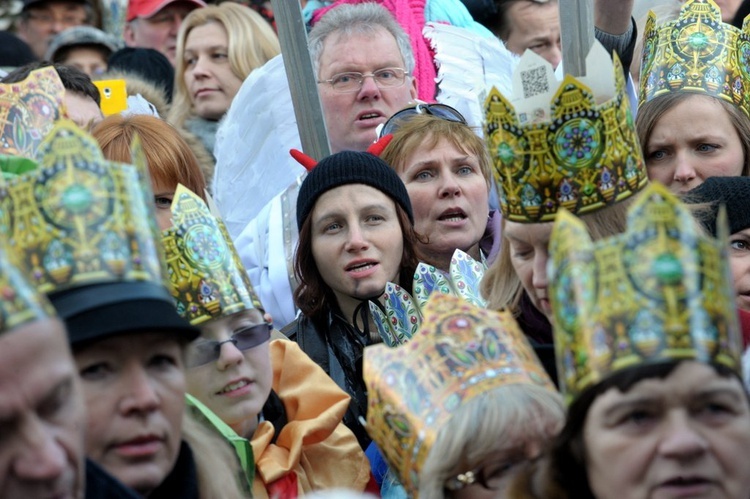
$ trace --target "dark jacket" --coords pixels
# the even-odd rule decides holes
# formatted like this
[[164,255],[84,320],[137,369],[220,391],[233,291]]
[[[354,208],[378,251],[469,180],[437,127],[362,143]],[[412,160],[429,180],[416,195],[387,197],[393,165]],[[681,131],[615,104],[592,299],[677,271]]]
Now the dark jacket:
[[140,496],[120,482],[91,460],[86,459],[86,480],[85,499],[139,499]]
[[164,481],[148,495],[149,499],[199,499],[199,487],[195,463],[192,452],[188,444],[182,440],[178,458],[173,469]]
[[367,408],[367,394],[362,372],[363,349],[370,343],[368,337],[359,332],[346,321],[339,313],[329,310],[321,319],[315,320],[301,315],[281,331],[291,340],[296,342],[305,353],[329,375],[339,387],[352,398],[343,422],[356,436],[363,450],[367,448],[371,440],[360,421],[365,421]]

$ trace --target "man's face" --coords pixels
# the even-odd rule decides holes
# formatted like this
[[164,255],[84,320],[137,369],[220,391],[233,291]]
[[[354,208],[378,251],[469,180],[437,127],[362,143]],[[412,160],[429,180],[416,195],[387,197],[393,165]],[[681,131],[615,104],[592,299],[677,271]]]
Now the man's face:
[[35,498],[39,497],[82,498],[85,486],[84,429],[85,421],[84,404],[75,367],[68,345],[64,328],[58,320],[48,319],[25,324],[0,336],[0,497]]
[[546,3],[537,3],[525,0],[512,3],[507,11],[508,23],[511,28],[507,40],[504,40],[506,47],[515,54],[522,55],[526,49],[532,50],[547,60],[556,68],[562,58],[558,3],[554,1]]
[[87,19],[87,14],[84,5],[80,2],[61,0],[51,0],[46,2],[42,2],[29,8],[26,14],[20,21],[18,26],[17,35],[30,46],[33,52],[39,59],[43,59],[48,48],[51,40],[55,35],[68,28],[85,24]]
[[[324,82],[318,85],[322,105],[326,121],[332,153],[347,150],[363,151],[377,139],[376,128],[396,112],[405,107],[417,97],[416,80],[411,76],[407,76],[402,86],[379,88],[372,77],[365,78],[361,88],[357,91],[349,93],[341,93],[334,91],[330,84]],[[404,62],[395,39],[390,33],[381,27],[373,34],[356,34],[346,37],[334,32],[326,38],[320,58],[318,76],[320,81],[331,79],[335,75],[347,72],[356,72],[367,74],[385,68],[404,68]]]
[[164,54],[174,67],[176,54],[177,36],[181,23],[190,11],[194,10],[197,6],[187,3],[175,2],[167,6],[148,18],[137,18],[126,24],[124,31],[124,39],[127,46],[141,48],[152,48]]
[[84,94],[68,90],[65,91],[64,101],[68,117],[73,121],[81,128],[85,130],[90,130],[104,118],[100,108],[92,98]]

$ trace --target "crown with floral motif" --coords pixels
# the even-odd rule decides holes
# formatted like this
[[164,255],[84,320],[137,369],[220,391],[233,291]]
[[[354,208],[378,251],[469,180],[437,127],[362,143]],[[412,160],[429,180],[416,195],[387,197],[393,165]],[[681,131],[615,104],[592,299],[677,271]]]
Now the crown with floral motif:
[[432,295],[423,310],[423,321],[421,327],[408,343],[392,348],[383,344],[367,347],[364,354],[364,377],[368,391],[367,430],[408,491],[417,496],[420,472],[440,429],[458,408],[472,399],[492,389],[513,384],[527,384],[545,387],[554,392],[554,387],[512,315],[506,311],[498,312],[476,307],[458,297],[437,293]]
[[553,322],[560,384],[568,402],[615,371],[637,365],[672,360],[691,359],[722,364],[736,371],[740,370],[741,341],[726,254],[726,237],[716,239],[702,234],[688,209],[662,185],[653,182],[629,209],[627,232],[611,238],[592,242],[582,221],[564,211],[560,213],[554,227],[550,245],[549,288],[553,311]]
[[54,67],[48,66],[31,72],[25,80],[17,83],[0,84],[0,121],[3,125],[0,131],[0,154],[10,156],[19,156],[31,159],[37,158],[37,151],[42,141],[53,127],[55,122],[62,117],[63,101],[65,89]]
[[246,272],[223,223],[217,216],[213,215],[204,201],[197,195],[182,185],[178,185],[171,207],[173,226],[163,232],[162,240],[165,248],[170,289],[177,305],[178,313],[193,325],[199,325],[211,319],[230,315],[243,310],[262,308]]
[[550,64],[532,51],[525,52],[514,75],[514,95],[508,98],[493,87],[485,100],[485,137],[493,162],[496,179],[500,188],[500,207],[506,220],[523,223],[551,222],[561,207],[577,214],[589,213],[630,197],[647,183],[647,176],[626,93],[622,67],[616,54],[613,61],[600,44],[595,42],[586,60],[589,76],[578,79],[568,75],[558,84]]
[[729,24],[723,23],[720,9],[713,0],[687,0],[682,6],[678,18],[673,21],[659,24],[653,11],[649,13],[645,27],[640,78],[639,106],[661,95],[683,90],[707,94],[733,104],[750,116],[750,26],[746,22],[741,30]]
[[459,249],[456,249],[452,257],[448,273],[430,265],[420,262],[415,270],[411,295],[396,283],[387,282],[383,296],[377,303],[370,301],[369,305],[374,324],[384,342],[390,346],[396,346],[409,340],[420,327],[422,320],[421,309],[433,292],[457,296],[478,307],[485,308],[485,301],[481,295],[480,286],[486,267],[484,263],[477,261]]
[[139,139],[134,141],[132,166],[105,160],[96,141],[70,121],[65,120],[58,123],[39,147],[40,164],[37,169],[7,180],[0,185],[0,228],[22,260],[38,290],[47,295],[92,284],[122,282],[148,282],[163,287],[163,263],[161,249],[156,243],[158,234],[153,209],[153,196]]

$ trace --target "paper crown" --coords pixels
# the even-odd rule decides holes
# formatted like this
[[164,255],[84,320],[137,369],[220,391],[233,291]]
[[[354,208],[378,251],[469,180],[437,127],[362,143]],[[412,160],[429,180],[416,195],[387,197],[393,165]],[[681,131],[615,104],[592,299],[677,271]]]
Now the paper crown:
[[178,185],[172,205],[173,226],[163,232],[162,239],[166,254],[168,278],[172,294],[176,302],[178,313],[193,325],[198,325],[212,319],[230,315],[243,310],[262,308],[224,224],[218,217],[214,216],[201,198],[182,185]]
[[31,159],[37,158],[38,149],[42,141],[61,117],[65,89],[54,67],[48,66],[31,72],[26,79],[18,83],[0,84],[0,122],[2,126],[0,140],[0,155],[19,156]]
[[13,248],[21,257],[39,291],[49,295],[59,292],[92,284],[120,282],[150,282],[163,288],[163,263],[153,209],[153,196],[140,142],[135,140],[132,154],[134,165],[111,162],[104,159],[96,141],[68,120],[59,122],[39,148],[41,163],[38,169],[8,180],[0,187],[0,227],[8,237]]
[[748,73],[750,61],[750,27],[746,22],[741,30],[729,24],[723,23],[720,8],[711,0],[687,0],[681,8],[679,17],[675,21],[658,24],[654,13],[650,11],[645,26],[640,78],[639,106],[660,95],[682,90],[704,93],[719,98],[735,105],[750,116],[750,77]]
[[0,245],[0,335],[26,323],[56,316],[55,312],[45,296],[39,293],[31,283],[25,269],[21,268],[15,260],[15,256],[10,248],[3,241]]
[[578,79],[567,74],[559,86],[550,64],[532,51],[525,52],[514,75],[514,95],[511,101],[493,87],[485,101],[485,136],[493,162],[496,179],[500,188],[500,207],[506,220],[524,223],[551,222],[561,207],[578,214],[589,213],[630,197],[647,183],[647,176],[625,88],[623,69],[616,55],[613,62],[600,44],[595,41],[586,61],[590,76]]
[[643,192],[628,211],[628,231],[612,238],[591,242],[584,223],[565,211],[561,212],[554,226],[550,244],[551,259],[549,273],[556,350],[560,383],[568,401],[612,373],[631,366],[671,360],[692,359],[723,364],[734,370],[740,370],[741,341],[727,261],[725,240],[702,235],[687,208],[661,184],[654,183]]
[[382,307],[370,300],[370,306],[373,322],[384,342],[391,347],[407,342],[420,327],[422,322],[422,308],[434,292],[456,296],[477,307],[485,308],[485,300],[481,297],[480,284],[486,269],[485,264],[477,261],[457,248],[452,256],[449,271],[445,272],[433,266],[420,262],[415,270],[411,295],[395,283],[387,282],[382,299]]
[[437,293],[431,297],[423,310],[424,318],[421,328],[408,343],[394,348],[381,344],[365,348],[364,357],[364,377],[368,390],[367,431],[379,447],[392,469],[396,471],[407,490],[415,495],[419,487],[419,474],[438,432],[456,410],[468,401],[496,387],[513,384],[530,384],[555,389],[525,337],[510,313],[505,311],[497,312],[476,307],[457,297]]

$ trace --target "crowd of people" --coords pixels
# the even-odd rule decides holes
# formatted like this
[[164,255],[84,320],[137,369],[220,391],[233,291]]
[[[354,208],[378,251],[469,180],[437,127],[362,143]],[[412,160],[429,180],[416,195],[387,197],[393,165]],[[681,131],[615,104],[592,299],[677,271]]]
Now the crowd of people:
[[[308,46],[283,48],[277,33],[290,28],[267,1],[141,0],[25,0],[14,6],[0,48],[0,396],[0,498],[284,498],[309,497],[614,499],[750,497],[750,263],[750,21],[743,27],[750,0],[673,0],[640,18],[638,0],[593,0],[593,41],[584,58],[585,76],[566,74],[559,0],[300,0]],[[328,155],[312,158],[296,125],[306,113],[326,132]],[[307,78],[305,48],[322,110],[302,109],[290,83]]]

